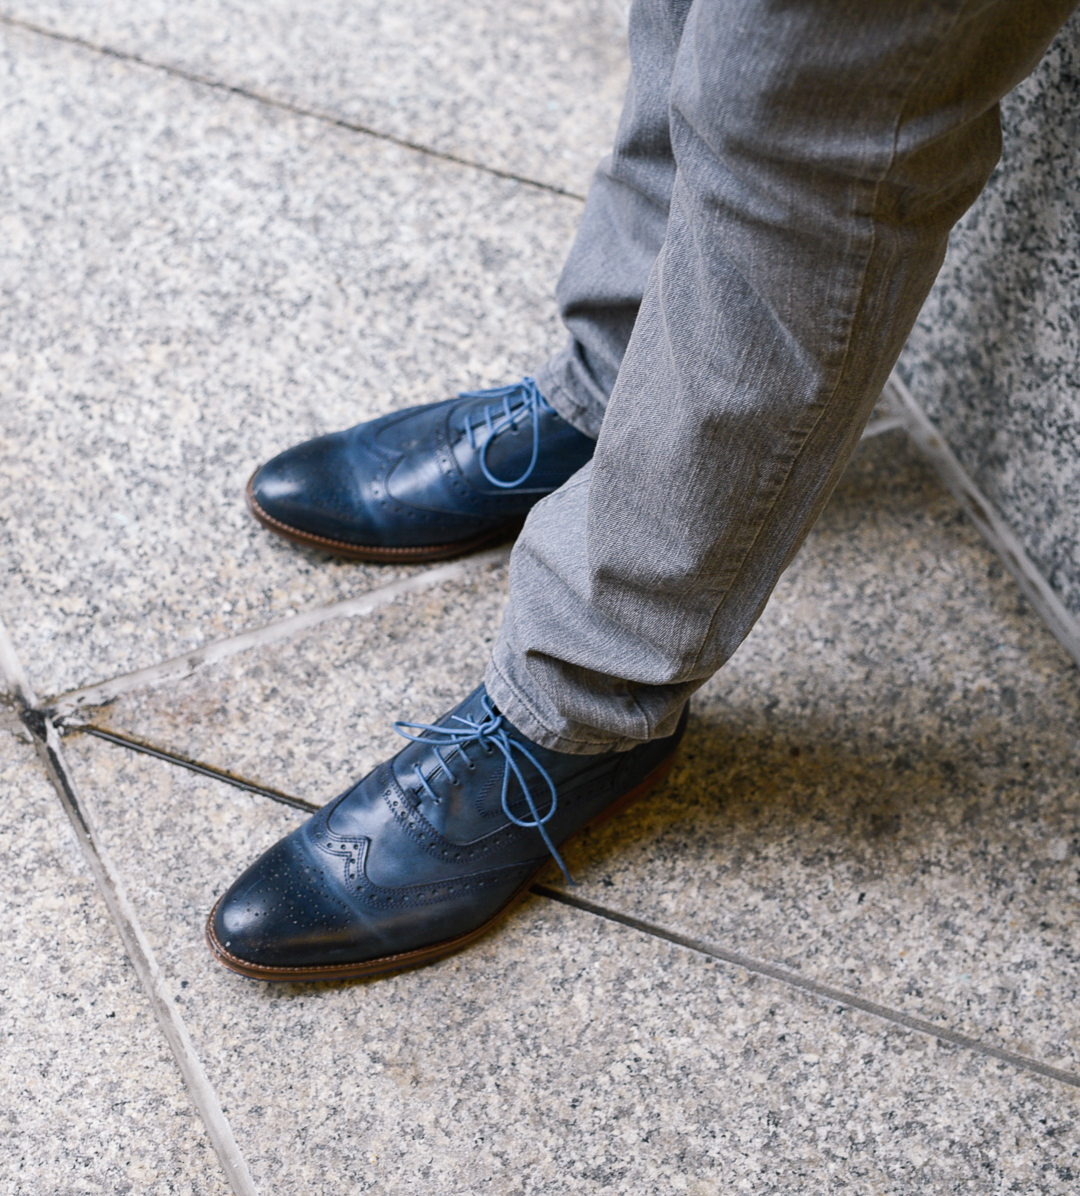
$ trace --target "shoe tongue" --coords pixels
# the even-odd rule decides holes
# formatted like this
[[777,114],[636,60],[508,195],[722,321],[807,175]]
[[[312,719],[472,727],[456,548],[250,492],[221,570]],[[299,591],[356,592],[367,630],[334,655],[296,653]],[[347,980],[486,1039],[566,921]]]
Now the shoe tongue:
[[[502,805],[502,785],[507,766],[505,754],[493,742],[485,749],[476,738],[468,739],[459,749],[428,732],[421,741],[411,743],[390,762],[398,784],[435,830],[453,843],[470,843],[505,826],[507,821]],[[481,686],[455,709],[438,719],[434,725],[450,729],[465,728],[467,722],[479,724],[500,718],[499,730],[545,764],[551,753],[533,743],[504,718]],[[509,770],[508,790],[510,810],[518,817],[531,820],[529,805],[515,771],[521,775],[530,789],[536,809],[543,815],[551,803],[550,789],[542,774],[522,751],[511,748],[514,767]],[[434,798],[420,782],[417,771],[422,771]]]

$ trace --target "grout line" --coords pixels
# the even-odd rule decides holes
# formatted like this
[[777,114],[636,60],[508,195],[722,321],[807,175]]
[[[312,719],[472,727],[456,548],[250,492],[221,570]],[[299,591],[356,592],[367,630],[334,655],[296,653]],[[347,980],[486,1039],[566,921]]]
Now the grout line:
[[[238,653],[293,638],[322,623],[334,619],[366,615],[406,594],[461,577],[472,567],[503,564],[509,559],[510,550],[504,547],[485,552],[423,572],[356,597],[301,613],[284,620],[206,645],[191,652],[98,684],[66,692],[48,701],[47,709],[63,723],[82,708],[101,705],[131,691],[185,679],[204,667]],[[888,416],[869,423],[861,436],[864,440],[907,425],[901,416]],[[5,646],[4,633],[0,632],[0,676],[7,676]],[[8,681],[16,691],[27,685],[24,676],[20,681],[13,676]],[[36,700],[27,699],[29,705],[37,706]]]
[[[717,947],[665,929],[655,924],[615,911],[542,884],[530,886],[533,893],[699,953],[765,976],[791,987],[857,1009],[915,1032],[922,1033],[976,1053],[990,1056],[1027,1071],[1080,1088],[1080,1075],[1050,1066],[879,1004],[839,988],[823,984],[790,971],[732,950]],[[89,726],[78,730],[251,792],[309,812],[316,812],[320,807],[283,793],[247,782],[207,765]]]
[[156,747],[136,739],[87,724],[73,727],[73,732],[88,734],[137,753],[143,754],[232,786],[295,808],[308,813],[316,812],[323,807],[277,790],[251,782],[213,766],[200,763],[182,755]]
[[[32,737],[39,756],[71,824],[83,854],[120,935],[123,944],[179,1068],[191,1098],[235,1196],[257,1196],[255,1185],[217,1096],[191,1040],[187,1027],[175,1006],[148,941],[117,872],[95,833],[85,804],[80,798],[54,722],[39,710],[23,706],[22,721]],[[4,626],[0,621],[0,667],[8,684],[25,675]]]
[[64,720],[83,707],[102,705],[125,693],[184,679],[206,666],[245,651],[289,640],[327,621],[368,615],[404,596],[443,582],[460,579],[476,568],[503,564],[509,559],[510,549],[502,547],[439,566],[346,600],[305,611],[284,620],[205,645],[191,652],[98,684],[68,692],[48,701],[48,714]]
[[542,884],[535,884],[529,890],[535,894],[676,945],[769,978],[810,994],[862,1011],[910,1030],[932,1036],[940,1040],[1005,1062],[1024,1070],[1080,1088],[1080,1075],[1050,1066],[879,1004],[839,988],[823,984],[798,974],[729,949],[717,947],[665,929],[652,923],[615,911]]
[[7,14],[0,14],[0,24],[71,45],[233,95],[301,117],[313,119],[325,124],[368,136],[453,164],[539,189],[584,203],[584,196],[557,186],[471,160],[378,130],[370,126],[238,85],[234,85],[182,68],[153,61],[135,53],[123,51],[71,34],[59,32]]
[[[147,990],[223,1165],[233,1181],[228,1162],[230,1145],[250,1185],[251,1181],[225,1118],[184,1027],[169,1000],[152,954],[113,870],[94,839],[77,796],[54,722],[33,710],[24,717],[101,886],[124,941]],[[1080,1087],[1080,1075],[1042,1063],[907,1014],[733,950],[717,947],[538,883],[530,892],[642,933],[769,978],[796,989],[856,1009],[905,1028],[1074,1087]],[[311,813],[321,808],[284,793],[250,783],[215,768],[96,727],[82,726],[76,730]],[[253,1194],[255,1188],[233,1185],[237,1196]],[[223,1127],[225,1136],[220,1146],[213,1127]],[[206,1105],[200,1102],[200,1078],[208,1096]],[[11,664],[4,657],[0,638],[0,666]],[[46,742],[41,743],[40,728],[44,728]],[[193,1074],[184,1065],[189,1058]]]
[[893,415],[874,420],[866,425],[859,439],[866,440],[884,434],[897,429],[905,428],[905,422],[903,418],[897,415]]
[[[733,950],[717,947],[541,884],[531,886],[531,892],[657,938],[770,978],[793,988],[857,1009],[915,1032],[922,1033],[976,1053],[993,1057],[1024,1070],[1080,1088],[1080,1075],[1039,1062],[890,1008],[836,987],[824,984]],[[308,812],[317,812],[321,807],[284,793],[248,782],[210,766],[91,726],[82,726],[77,730],[254,793]]]
[[39,754],[67,814],[132,963],[180,1069],[192,1099],[235,1196],[257,1196],[255,1185],[217,1096],[191,1040],[186,1025],[176,1009],[148,941],[118,875],[91,827],[85,807],[79,797],[55,726],[49,718],[29,716],[27,722]]
[[607,6],[610,12],[615,16],[619,23],[620,31],[624,37],[628,35],[630,0],[607,0]]
[[1001,559],[1030,603],[1075,662],[1080,666],[1080,620],[1069,611],[1029,555],[1017,535],[980,490],[948,446],[946,440],[922,409],[895,370],[887,383],[886,391],[891,390],[906,431],[937,473],[940,479]]

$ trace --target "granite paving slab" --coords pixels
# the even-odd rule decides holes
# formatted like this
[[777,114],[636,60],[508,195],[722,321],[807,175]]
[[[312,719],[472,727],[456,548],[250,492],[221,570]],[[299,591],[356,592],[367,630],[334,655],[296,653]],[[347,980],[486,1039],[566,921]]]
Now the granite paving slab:
[[424,969],[365,982],[296,986],[263,985],[234,976],[211,961],[200,936],[206,910],[236,868],[300,817],[273,802],[83,736],[69,742],[70,759],[114,861],[118,864],[261,1188],[278,1194],[360,1192],[644,1194],[832,1190],[866,1193],[1069,1192],[1080,1169],[1076,1090],[858,1013],[846,1012],[770,981],[554,903],[534,899],[473,949]]
[[4,1095],[0,1112],[0,1190],[8,1196],[66,1196],[78,1193],[228,1195],[223,1175],[80,852],[65,815],[31,747],[0,728],[0,859],[4,860],[0,912],[5,928],[0,994],[0,1087]]
[[491,167],[583,194],[599,157],[610,148],[628,74],[624,16],[617,0],[528,0],[511,6],[493,2],[462,4],[447,0],[411,0],[388,7],[370,0],[342,0],[316,5],[299,1],[195,0],[180,5],[163,0],[100,0],[92,5],[59,0],[6,0],[2,13],[128,54],[247,89]]
[[730,665],[700,694],[683,754],[666,787],[612,826],[587,836],[567,856],[582,895],[678,930],[765,958],[903,1010],[1075,1071],[1080,1063],[1080,944],[1075,931],[1080,884],[1080,679],[1067,656],[1026,604],[1014,583],[922,464],[904,455],[898,436],[860,453],[807,548],[783,580],[769,609]]
[[[1080,1069],[1080,953],[1074,932],[1078,892],[1080,698],[1077,673],[950,497],[897,432],[863,444],[807,545],[783,578],[761,621],[732,661],[698,694],[680,765],[662,790],[568,850],[579,893],[590,900],[789,968],[1065,1069]],[[399,746],[391,723],[402,716],[421,721],[447,708],[479,681],[504,598],[504,572],[491,573],[386,607],[373,619],[327,624],[300,640],[232,658],[175,686],[128,695],[84,718],[320,804]]]
[[93,727],[124,735],[319,805],[325,803],[405,743],[392,729],[395,718],[431,723],[480,683],[506,599],[506,565],[492,565],[470,577],[407,596],[369,616],[330,622],[290,642],[238,654],[171,685],[128,693],[106,706],[80,710],[73,721],[87,719]]
[[46,695],[142,667],[306,607],[361,593],[397,574],[298,551],[258,527],[243,509],[243,487],[256,464],[296,441],[402,406],[521,377],[561,341],[550,293],[579,212],[577,202],[18,30],[2,27],[0,123],[3,257],[0,263],[0,470],[8,482],[0,494],[0,610],[37,689]]

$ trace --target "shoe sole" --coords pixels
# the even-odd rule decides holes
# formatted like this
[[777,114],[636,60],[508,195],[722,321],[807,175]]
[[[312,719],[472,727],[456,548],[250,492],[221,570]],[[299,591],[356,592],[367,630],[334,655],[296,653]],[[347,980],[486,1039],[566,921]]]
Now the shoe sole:
[[293,542],[347,559],[372,563],[423,562],[446,560],[497,544],[514,537],[524,520],[516,520],[480,535],[446,544],[414,547],[389,547],[355,544],[309,533],[286,524],[272,517],[260,507],[253,493],[254,473],[246,486],[247,505],[254,518],[269,530]]
[[[206,942],[217,961],[232,971],[249,978],[297,983],[356,979],[423,965],[453,954],[476,941],[500,923],[525,899],[534,880],[551,863],[546,859],[523,883],[510,898],[490,919],[468,933],[412,951],[348,964],[301,967],[271,967],[250,963],[231,954],[216,937],[213,926],[220,898],[209,915],[206,926]],[[570,842],[585,831],[603,825],[664,780],[674,765],[677,749],[636,787],[607,807],[565,841]]]

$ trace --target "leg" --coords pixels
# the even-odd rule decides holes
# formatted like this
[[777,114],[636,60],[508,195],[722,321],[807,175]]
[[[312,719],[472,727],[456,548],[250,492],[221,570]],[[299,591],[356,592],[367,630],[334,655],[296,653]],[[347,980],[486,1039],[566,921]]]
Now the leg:
[[950,228],[981,190],[1001,151],[997,101],[1031,70],[1074,4],[993,0],[766,3],[762,0],[694,0],[679,44],[671,84],[671,135],[676,171],[664,245],[654,265],[591,463],[532,512],[513,554],[510,603],[486,682],[497,705],[531,739],[558,751],[588,753],[629,746],[670,732],[688,695],[724,663],[746,635],[827,500],[940,266]]
[[467,944],[512,907],[556,847],[595,818],[616,810],[663,779],[686,723],[686,698],[739,644],[827,497],[940,262],[948,229],[978,191],[998,155],[997,98],[1033,64],[1065,13],[1024,12],[1017,0],[881,1],[877,6],[822,0],[693,0],[675,59],[671,85],[671,140],[676,170],[667,228],[604,419],[595,461],[534,510],[513,559],[511,604],[485,686],[433,725],[397,724],[410,745],[265,853],[222,896],[208,921],[209,946],[227,968],[264,979],[305,980],[364,975],[430,960]]
[[561,316],[571,336],[566,348],[537,372],[538,387],[562,417],[595,440],[633,328],[647,281],[665,237],[675,166],[670,140],[669,97],[676,56],[690,0],[635,0],[631,10],[629,30],[631,77],[612,152],[597,168],[574,243],[556,289]]

